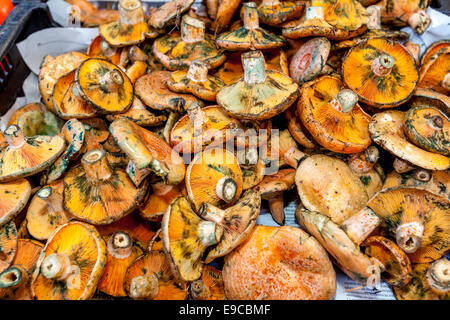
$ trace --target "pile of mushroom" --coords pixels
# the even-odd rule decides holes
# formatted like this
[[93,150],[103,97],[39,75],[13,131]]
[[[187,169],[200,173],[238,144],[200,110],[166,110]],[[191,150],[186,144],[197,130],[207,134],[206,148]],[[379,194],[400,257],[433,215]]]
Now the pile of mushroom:
[[[382,278],[393,287],[397,299],[449,299],[449,260],[445,257],[450,248],[450,41],[433,43],[420,58],[417,45],[405,43],[409,35],[394,28],[409,25],[418,33],[423,33],[430,23],[423,1],[376,1],[334,0],[242,2],[238,0],[205,1],[206,11],[188,1],[173,0],[146,12],[140,0],[119,0],[118,10],[98,10],[86,0],[68,0],[85,26],[98,26],[100,35],[94,39],[86,52],[70,52],[55,57],[45,56],[38,78],[42,100],[15,110],[0,137],[0,299],[88,299],[102,295],[140,300],[165,299],[333,299],[336,291],[336,275],[333,264],[363,286],[376,286]],[[285,225],[284,194],[297,199],[296,217],[300,227]],[[277,227],[259,226],[256,219],[267,205]]]

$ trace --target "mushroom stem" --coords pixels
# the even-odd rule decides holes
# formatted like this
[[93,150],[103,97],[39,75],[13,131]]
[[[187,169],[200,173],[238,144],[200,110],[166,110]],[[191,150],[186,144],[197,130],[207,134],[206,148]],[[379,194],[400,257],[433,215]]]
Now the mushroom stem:
[[280,1],[278,0],[263,0],[262,3],[263,6],[275,6],[280,4]]
[[63,204],[63,199],[61,195],[55,192],[53,192],[53,188],[49,186],[41,189],[36,193],[37,197],[38,197],[44,201],[45,201],[48,207],[51,211],[55,213],[63,211],[62,202]]
[[346,113],[350,112],[358,102],[358,98],[356,94],[352,90],[348,89],[343,89],[332,99],[331,104],[331,106],[337,111],[341,112]]
[[432,176],[430,172],[430,171],[423,169],[416,169],[415,171],[414,169],[413,175],[414,179],[415,179],[422,182],[426,182],[430,181],[430,180]]
[[223,233],[223,228],[219,225],[214,222],[210,221],[201,221],[198,227],[198,231],[199,239],[204,246],[206,247],[214,245],[218,243],[222,237]]
[[129,293],[131,298],[138,299],[146,299],[151,300],[155,298],[158,293],[159,289],[159,280],[155,274],[148,274],[139,276],[132,278],[130,285]]
[[228,203],[234,200],[237,190],[237,184],[234,179],[227,177],[223,177],[217,182],[216,187],[216,193],[219,198],[224,201]]
[[442,83],[442,87],[447,90],[450,90],[450,73],[447,73],[444,78]]
[[396,241],[398,245],[401,249],[407,253],[413,253],[420,247],[422,240],[424,229],[424,225],[416,221],[411,221],[413,222],[404,223],[398,226],[396,232]]
[[375,5],[373,5],[366,8],[366,11],[369,16],[367,24],[368,29],[371,30],[381,29],[381,8]]
[[244,72],[244,79],[245,83],[250,84],[264,83],[266,79],[265,64],[264,56],[261,51],[250,51],[242,54],[242,61]]
[[181,26],[181,37],[184,42],[188,42],[190,43],[202,41],[205,39],[205,25],[203,21],[194,18],[186,14],[183,16]]
[[408,49],[414,58],[415,61],[417,65],[419,65],[419,61],[420,51],[421,50],[420,45],[411,41],[406,41],[405,43],[404,41],[404,46]]
[[53,253],[46,257],[41,266],[41,272],[43,276],[47,278],[56,280],[61,281],[68,279],[72,272],[71,262],[69,256],[63,253]]
[[7,269],[0,273],[0,288],[7,288],[12,289],[20,287],[23,284],[27,282],[28,274],[26,270],[21,266],[20,265],[16,265]]
[[373,60],[371,67],[373,73],[379,77],[383,77],[389,75],[395,63],[394,59],[391,55],[384,53],[379,56]]
[[379,226],[380,222],[380,218],[376,215],[374,211],[368,207],[365,207],[355,214],[343,222],[340,227],[344,230],[350,239],[357,245],[361,243]]
[[139,61],[146,62],[148,59],[148,55],[143,52],[138,46],[134,45],[129,50],[128,55],[129,59],[133,62]]
[[284,225],[285,216],[284,211],[284,206],[283,193],[280,193],[280,194],[273,197],[268,200],[270,210],[271,214],[272,217],[275,222],[280,225]]
[[393,163],[393,167],[396,172],[399,173],[399,174],[408,172],[414,169],[415,167],[410,164],[406,161],[402,159],[398,158],[396,158]]
[[112,47],[104,40],[103,39],[100,43],[100,46],[102,53],[104,56],[109,58],[115,55],[117,51],[117,48]]
[[109,254],[118,259],[123,259],[127,258],[131,255],[133,247],[131,237],[127,233],[122,231],[119,231],[110,236],[107,246]]
[[311,1],[311,6],[306,9],[305,18],[305,20],[319,19],[323,20],[324,18],[324,9],[322,5],[323,4],[322,1]]
[[245,29],[251,30],[259,28],[259,18],[256,4],[253,2],[246,2],[248,3],[244,3],[244,5],[243,24]]
[[119,0],[119,5],[118,10],[119,14],[120,22],[126,25],[134,25],[144,21],[144,13],[141,1],[139,0]]
[[86,173],[87,178],[92,181],[105,180],[109,179],[112,175],[112,171],[107,160],[106,156],[106,152],[102,149],[94,149],[85,153],[81,160],[82,165]]
[[119,70],[115,69],[112,70],[107,72],[102,76],[100,77],[99,81],[101,90],[102,90],[106,92],[112,92],[116,91],[124,84],[124,80],[123,76]]
[[284,161],[290,166],[296,169],[301,160],[303,160],[306,156],[306,154],[301,151],[296,147],[292,147],[288,149],[288,150],[284,155]]
[[211,296],[209,288],[205,286],[203,281],[199,279],[192,282],[190,286],[191,288],[191,294],[193,299],[198,300],[207,300]]
[[379,158],[379,150],[375,146],[371,146],[364,151],[360,153],[350,155],[348,161],[350,167],[354,172],[359,173],[366,173],[370,171],[378,160]]
[[450,261],[445,257],[444,257],[432,263],[426,274],[427,281],[430,286],[432,290],[439,294],[447,294],[450,290]]
[[413,14],[408,18],[408,23],[415,32],[420,35],[424,33],[425,31],[429,26],[431,22],[431,19],[427,14],[425,10],[421,9],[422,10],[419,10]]
[[11,148],[20,148],[26,141],[22,131],[17,125],[11,125],[4,131],[4,135],[8,143]]
[[199,212],[200,216],[206,220],[219,224],[223,221],[223,216],[224,218],[225,211],[210,204],[205,202],[200,208]]
[[208,72],[208,68],[205,62],[195,60],[193,61],[192,61],[187,74],[187,78],[192,81],[197,82],[203,82],[207,81]]

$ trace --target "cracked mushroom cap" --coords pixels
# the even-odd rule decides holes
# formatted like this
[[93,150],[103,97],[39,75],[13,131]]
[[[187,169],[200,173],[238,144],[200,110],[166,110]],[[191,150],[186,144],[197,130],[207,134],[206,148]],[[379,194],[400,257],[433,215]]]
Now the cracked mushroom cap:
[[257,191],[251,190],[247,190],[238,201],[236,204],[223,210],[216,207],[205,202],[202,206],[199,211],[200,216],[204,219],[213,222],[222,227],[223,231],[223,235],[219,243],[209,251],[207,256],[205,259],[205,263],[209,263],[215,259],[226,255],[229,253],[246,240],[253,229],[260,211],[261,201],[261,196]]
[[396,1],[382,0],[377,5],[381,7],[381,13],[382,23],[399,27],[400,26],[405,26],[409,25],[416,33],[420,35],[424,33],[431,23],[431,18],[427,15],[426,10],[429,4],[429,1],[413,0],[402,0]]
[[140,0],[119,0],[119,20],[104,24],[99,26],[99,33],[111,46],[122,47],[137,44],[143,42],[145,39],[145,34],[149,28],[145,18],[142,4]]
[[142,251],[133,241],[130,235],[124,231],[118,231],[107,238],[105,241],[107,245],[107,260],[103,274],[98,284],[98,290],[111,296],[116,297],[126,297],[128,293],[124,290],[124,286],[126,279],[126,273],[128,268],[136,259],[142,255]]
[[239,121],[229,115],[219,106],[209,106],[201,108],[192,104],[187,113],[176,122],[170,133],[170,144],[177,152],[184,153],[194,153],[203,150],[207,147],[211,147],[221,145],[227,141],[235,138],[235,133],[243,131],[243,127]]
[[177,185],[184,179],[185,173],[185,165],[183,160],[164,140],[154,133],[143,128],[131,121],[125,118],[121,118],[110,123],[110,131],[122,151],[127,154],[137,169],[149,169],[162,178],[168,185]]
[[183,16],[181,23],[181,32],[175,31],[156,39],[153,44],[153,52],[156,58],[169,70],[188,69],[192,61],[197,60],[202,61],[208,65],[210,70],[218,67],[227,59],[223,49],[217,49],[215,41],[213,36],[205,33],[205,26],[203,21],[193,18],[187,14]]
[[36,269],[32,276],[31,291],[33,298],[40,300],[85,300],[91,298],[95,292],[99,281],[103,273],[107,257],[106,245],[100,235],[93,226],[78,221],[74,221],[61,226],[53,234],[48,240],[41,253],[36,265]]
[[356,153],[364,151],[372,142],[368,128],[370,120],[370,116],[357,104],[358,99],[355,93],[351,90],[345,88],[341,80],[335,77],[325,75],[302,86],[301,93],[301,98],[297,106],[297,110],[303,124],[319,144],[332,151],[340,153]]
[[240,119],[263,120],[269,119],[281,113],[289,107],[297,98],[299,94],[299,89],[297,84],[288,76],[282,73],[265,69],[264,57],[261,51],[253,51],[242,54],[242,63],[244,67],[244,77],[232,84],[224,87],[220,90],[216,97],[218,104],[224,108],[229,113],[235,117]]
[[203,106],[202,102],[192,95],[172,92],[167,85],[171,75],[170,71],[154,71],[141,77],[135,82],[135,86],[136,96],[146,105],[152,109],[159,110],[165,110],[179,112],[183,111],[190,105],[195,102]]
[[75,51],[60,55],[53,59],[49,59],[46,63],[42,65],[38,76],[39,85],[39,89],[43,100],[47,108],[51,111],[55,111],[53,104],[52,97],[54,86],[58,79],[63,76],[75,69],[84,61],[90,57],[86,55]]
[[15,217],[27,204],[31,194],[31,186],[27,179],[19,179],[11,182],[3,183],[0,184],[0,226],[4,225]]
[[369,257],[361,252],[358,246],[340,226],[335,223],[328,217],[318,212],[305,210],[299,206],[296,211],[295,215],[299,224],[318,240],[331,256],[333,256],[340,269],[348,275],[352,279],[366,285],[371,285],[376,284],[379,280],[381,272],[379,262]]
[[31,275],[34,271],[43,246],[40,242],[29,239],[19,239],[17,243],[17,248],[15,256],[11,263],[11,267],[0,273],[0,299],[17,300],[32,300],[29,284]]
[[381,191],[368,202],[368,205],[382,220],[380,227],[381,234],[391,239],[395,239],[398,246],[407,253],[412,263],[425,263],[433,261],[443,256],[450,248],[450,202],[446,199],[431,193],[427,191],[414,188],[398,187],[400,188],[385,189]]
[[188,200],[184,197],[179,197],[169,206],[164,215],[162,223],[162,234],[164,251],[170,263],[172,270],[176,277],[184,281],[195,281],[201,277],[203,266],[202,257],[206,249],[211,246],[215,245],[222,239],[223,230],[221,226],[214,222],[201,219],[192,209]]
[[[320,154],[316,154],[302,161],[298,167],[295,178],[298,193],[303,204],[308,210],[320,212],[331,219],[335,223],[339,225],[345,220],[366,206],[368,200],[368,196],[363,184],[359,178],[344,161],[335,158]],[[326,175],[322,174],[325,172],[329,173]]]
[[27,221],[27,230],[30,235],[37,240],[46,241],[56,229],[70,220],[70,215],[63,207],[63,193],[64,185],[62,180],[53,182],[49,185],[45,186],[38,191],[32,199],[28,208],[26,217]]
[[270,300],[288,299],[305,300],[320,300],[333,299],[336,288],[336,277],[335,272],[326,252],[314,238],[298,228],[290,226],[276,227],[256,226],[248,240],[230,254],[225,257],[225,263],[222,273],[227,299],[242,299],[249,300],[253,299]]
[[189,10],[195,0],[173,0],[165,3],[150,14],[150,18],[148,20],[148,24],[152,27],[158,29],[162,29],[166,27],[171,24],[177,23],[177,20],[180,15]]
[[58,136],[39,136],[25,137],[22,130],[16,125],[10,125],[3,133],[8,143],[8,145],[0,149],[0,182],[7,182],[15,180],[22,177],[33,175],[42,171],[49,167],[58,157],[63,152],[65,147],[65,143],[64,139]]
[[188,199],[191,201],[196,211],[200,208],[203,203],[221,207],[232,204],[238,200],[242,192],[242,186],[243,182],[242,173],[238,162],[234,154],[222,148],[212,148],[199,153],[194,158],[187,168],[185,180]]
[[236,30],[223,33],[218,36],[216,40],[217,45],[228,50],[259,50],[277,48],[285,45],[286,41],[281,37],[262,29],[259,25],[259,18],[256,4],[253,2],[248,2],[243,4],[244,9],[243,18],[244,25]]
[[163,251],[151,251],[137,259],[128,267],[125,278],[124,288],[128,296],[136,300],[185,300],[188,295],[187,285],[184,281],[179,281],[174,275],[171,269],[170,263]]
[[111,167],[106,157],[106,152],[102,149],[94,149],[85,153],[81,160],[81,164],[71,169],[64,177],[64,208],[72,215],[81,220],[94,224],[108,224],[117,220],[130,213],[139,206],[147,190],[148,184],[143,184],[141,188],[136,188],[123,170]]
[[438,50],[433,54],[429,57],[424,60],[421,66],[418,87],[431,89],[443,94],[448,95],[450,94],[450,44]]
[[0,227],[0,273],[6,269],[10,266],[16,254],[17,249],[18,237],[16,226],[14,221],[10,221]]
[[130,108],[133,100],[134,92],[133,85],[124,71],[119,67],[104,59],[90,58],[83,62],[78,68],[75,75],[76,89],[81,97],[90,103],[94,108],[98,109],[101,113],[110,114],[121,113]]
[[139,208],[139,212],[142,217],[147,220],[154,221],[158,221],[162,216],[172,202],[173,201],[180,196],[186,194],[183,183],[176,185],[168,185],[163,182],[157,182],[151,185],[152,192],[150,192],[148,198],[142,207]]
[[417,83],[419,76],[416,64],[414,58],[408,50],[398,42],[391,41],[380,38],[366,40],[350,49],[344,59],[342,67],[342,72],[343,80],[348,87],[358,94],[360,101],[379,108],[389,108],[394,107],[406,102],[412,95]]
[[224,284],[223,282],[222,271],[213,267],[214,266],[206,265],[203,269],[202,275],[200,279],[195,281],[191,283],[189,289],[191,297],[195,300],[226,300],[227,298],[225,294]]
[[419,167],[430,170],[447,170],[450,166],[450,158],[440,154],[424,150],[416,146],[410,142],[405,135],[403,130],[406,118],[406,114],[403,112],[395,110],[390,110],[374,114],[369,125],[369,130],[372,140],[397,157]]
[[300,17],[303,12],[304,7],[304,3],[292,1],[267,0],[263,0],[259,6],[257,7],[259,19],[264,23],[269,25],[276,26],[281,24],[287,21],[295,19]]

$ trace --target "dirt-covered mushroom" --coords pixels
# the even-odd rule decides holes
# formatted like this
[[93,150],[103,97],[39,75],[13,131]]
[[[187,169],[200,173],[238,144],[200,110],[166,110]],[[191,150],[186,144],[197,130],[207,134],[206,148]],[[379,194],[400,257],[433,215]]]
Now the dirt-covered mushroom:
[[201,259],[206,249],[211,246],[216,245],[222,237],[223,233],[223,228],[215,222],[203,220],[193,211],[189,202],[185,197],[179,197],[169,206],[164,215],[162,223],[162,234],[164,250],[170,262],[171,267],[176,277],[184,281],[195,281],[201,277],[203,266]]
[[168,259],[162,251],[152,251],[138,258],[128,267],[125,278],[124,288],[128,296],[136,300],[185,300],[188,294],[187,285],[186,283],[177,279],[173,273]]
[[189,199],[193,204],[197,211],[203,203],[207,203],[211,205],[222,207],[226,205],[232,204],[238,200],[242,192],[242,183],[243,185],[242,173],[237,160],[233,153],[222,148],[211,148],[197,154],[187,168],[185,180],[187,193]]
[[31,194],[31,186],[27,179],[18,179],[11,182],[1,183],[0,186],[0,226],[4,225],[14,218],[27,204]]
[[189,289],[191,297],[195,300],[225,300],[226,298],[223,281],[222,272],[221,270],[217,269],[210,265],[206,265],[203,269],[202,275],[200,279],[194,281],[190,284]]
[[384,38],[369,39],[351,48],[348,52],[343,61],[342,70],[343,80],[349,88],[358,94],[360,101],[379,108],[388,108],[400,105],[408,100],[412,95],[417,83],[419,76],[416,64],[414,58],[408,50],[398,42],[382,39]]
[[411,143],[405,136],[403,128],[405,124],[406,117],[404,112],[395,110],[391,110],[374,114],[369,125],[369,130],[372,140],[394,155],[419,167],[430,170],[445,170],[450,168],[450,158],[446,156],[436,153],[427,151],[420,148]]
[[184,186],[178,185],[169,185],[162,182],[156,182],[151,185],[152,192],[149,194],[148,198],[144,204],[139,209],[140,215],[147,220],[153,221],[155,220],[159,220],[172,202],[174,200],[185,193]]
[[285,43],[285,40],[281,37],[262,29],[259,25],[259,20],[257,8],[255,2],[247,2],[243,4],[244,8],[243,19],[244,25],[240,28],[219,35],[216,40],[217,45],[228,50],[258,50],[282,47]]
[[242,62],[244,69],[244,77],[237,82],[222,88],[216,96],[218,104],[235,117],[242,119],[262,120],[271,118],[287,109],[297,98],[299,94],[299,89],[297,84],[289,77],[282,73],[265,69],[264,57],[261,51],[253,51],[242,54]]
[[[162,139],[154,133],[143,128],[131,121],[125,118],[121,118],[110,124],[110,131],[122,151],[127,154],[133,163],[135,168],[140,170],[144,169],[148,169],[164,179],[167,184],[174,185],[178,184],[184,179],[185,171],[185,165],[183,159]],[[132,175],[132,172],[127,173]]]
[[148,184],[144,183],[140,188],[136,188],[123,170],[111,167],[108,162],[105,151],[101,149],[94,149],[84,154],[81,160],[81,165],[72,168],[64,177],[64,208],[71,214],[81,220],[94,224],[108,224],[119,219],[132,211],[139,206],[147,190]]
[[194,18],[186,14],[183,17],[181,23],[181,32],[175,31],[156,39],[153,44],[153,52],[156,57],[168,70],[187,69],[193,60],[199,60],[204,62],[212,69],[218,67],[227,59],[223,49],[217,49],[213,36],[205,32],[205,26],[203,21]]
[[358,98],[356,94],[351,90],[345,88],[341,80],[332,76],[325,75],[303,85],[301,91],[301,98],[297,106],[297,110],[304,125],[319,144],[332,151],[340,153],[355,153],[364,151],[371,143],[371,140],[368,128],[370,120],[370,116],[357,104]]
[[120,113],[126,111],[132,104],[134,93],[133,85],[124,71],[119,67],[106,60],[95,58],[90,58],[82,63],[77,70],[75,75],[76,87],[80,96],[101,112],[108,114]]
[[385,189],[381,191],[368,202],[368,205],[382,220],[380,227],[381,234],[391,239],[395,239],[398,246],[408,254],[412,263],[425,263],[433,261],[443,256],[450,249],[450,203],[447,199],[431,193],[427,191],[411,187],[399,187],[397,188]]
[[276,227],[256,226],[248,240],[230,254],[225,257],[225,263],[222,273],[227,299],[243,299],[247,300],[256,299],[275,299],[320,300],[333,299],[336,288],[336,275],[331,263],[325,251],[316,239],[300,229],[290,226]]
[[276,26],[281,24],[287,21],[295,19],[300,17],[303,12],[304,8],[304,3],[293,1],[266,0],[263,0],[259,6],[257,7],[259,18],[263,23],[270,25]]
[[173,0],[165,3],[150,14],[150,19],[149,17],[148,24],[152,27],[158,29],[162,29],[172,24],[178,23],[177,19],[188,10],[189,10],[195,0]]
[[119,47],[127,46],[137,44],[143,42],[145,39],[145,34],[148,30],[148,24],[146,23],[142,4],[140,0],[118,0],[119,4],[118,8],[119,14],[119,20],[100,25],[99,30],[100,35],[112,46]]
[[450,45],[448,45],[438,50],[433,54],[425,59],[422,64],[420,70],[420,75],[418,85],[418,87],[432,89],[438,92],[446,95],[450,95]]
[[63,193],[64,185],[62,179],[40,189],[35,195],[31,201],[27,211],[27,229],[29,234],[34,238],[38,240],[47,240],[56,229],[69,221],[70,216],[63,207]]
[[106,245],[99,234],[93,226],[77,221],[73,221],[66,224],[57,229],[49,239],[44,247],[36,264],[36,269],[32,275],[31,290],[32,295],[35,299],[42,300],[85,300],[91,298],[95,292],[97,285],[104,270],[107,257],[106,249]]
[[24,137],[23,131],[16,125],[10,125],[3,133],[8,143],[8,145],[0,149],[0,182],[7,182],[15,180],[19,178],[29,176],[41,172],[50,166],[64,150],[65,144],[64,139],[58,136],[40,136]]
[[16,254],[17,248],[18,238],[17,229],[14,221],[10,221],[0,227],[0,272],[1,272],[8,268],[11,264]]

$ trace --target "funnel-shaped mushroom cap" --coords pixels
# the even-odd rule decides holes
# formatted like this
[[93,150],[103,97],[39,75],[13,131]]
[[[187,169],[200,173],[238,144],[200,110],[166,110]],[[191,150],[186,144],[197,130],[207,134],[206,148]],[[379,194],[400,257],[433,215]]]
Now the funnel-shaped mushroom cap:
[[138,258],[128,267],[125,278],[124,288],[128,296],[137,300],[186,300],[188,293],[187,284],[177,279],[172,272],[169,261],[162,251],[150,251],[150,252]]
[[265,0],[257,7],[259,18],[263,23],[270,25],[276,26],[287,21],[295,19],[300,17],[303,11],[304,7],[304,3],[297,2],[293,1]]
[[174,273],[180,280],[187,281],[194,281],[200,278],[203,269],[202,256],[207,248],[218,243],[222,237],[223,231],[222,227],[214,222],[202,220],[192,209],[190,204],[185,197],[178,197],[168,208],[164,215],[162,223],[162,234],[164,250],[170,262],[171,267]]
[[179,112],[184,110],[192,103],[196,102],[203,106],[201,101],[189,94],[173,93],[167,86],[167,81],[169,80],[171,73],[167,71],[155,71],[141,77],[136,81],[135,86],[136,95],[150,108],[158,110],[166,110]]
[[45,110],[45,109],[44,105],[39,102],[35,102],[37,103],[30,103],[23,106],[14,111],[14,112],[10,117],[8,122],[8,126],[13,124],[17,125],[19,117],[23,115],[25,113],[31,111],[41,111]]
[[239,121],[229,115],[220,106],[209,106],[202,108],[198,106],[188,110],[187,114],[180,118],[173,127],[170,134],[170,144],[177,152],[184,153],[194,153],[202,150],[205,148],[220,145],[229,140],[236,138],[234,133],[244,129]]
[[50,166],[64,150],[65,144],[64,139],[58,136],[41,136],[25,137],[21,129],[15,125],[11,125],[3,133],[8,142],[8,146],[4,147],[0,149],[0,182],[6,182],[35,174],[44,170]]
[[378,38],[365,41],[350,49],[345,58],[342,67],[343,79],[347,86],[358,94],[360,100],[370,105],[380,108],[390,108],[401,104],[407,101],[411,96],[416,86],[418,79],[418,73],[414,58],[407,49],[403,47],[400,43]]
[[233,31],[226,32],[218,36],[216,40],[217,45],[228,50],[258,50],[282,47],[285,44],[285,40],[281,37],[266,31],[259,26],[258,12],[256,8],[256,4],[253,2],[244,3],[244,18],[243,16],[244,26]]
[[100,25],[99,30],[100,35],[112,46],[119,47],[127,46],[140,43],[145,40],[145,33],[149,30],[148,25],[145,21],[143,6],[140,0],[119,0],[119,6],[118,10],[120,19],[112,22]]
[[195,281],[190,284],[190,293],[191,297],[195,300],[226,300],[227,298],[225,294],[223,279],[221,270],[217,269],[210,265],[206,265],[203,269],[202,275],[200,279]]
[[411,264],[407,254],[392,241],[381,236],[372,236],[365,240],[361,245],[366,248],[364,249],[365,254],[376,259],[383,264],[384,270],[381,275],[383,279],[391,285],[397,287],[402,287],[410,281],[411,277]]
[[344,230],[326,216],[318,212],[304,210],[299,206],[295,214],[299,224],[320,242],[330,255],[334,257],[339,267],[352,279],[366,285],[371,285],[375,284],[379,281],[381,272],[379,264],[376,260],[370,258],[361,252],[357,244],[354,243]]
[[227,299],[262,299],[277,300],[281,299],[304,300],[320,300],[333,299],[336,288],[336,276],[332,265],[325,251],[316,239],[298,228],[287,226],[280,227],[256,226],[249,239],[238,248],[225,257],[225,264],[222,272]]
[[405,133],[409,140],[421,148],[434,153],[438,153],[446,156],[450,156],[450,118],[443,112],[437,108],[428,106],[418,106],[412,108],[405,113],[405,123],[404,127]]
[[[339,225],[345,220],[366,206],[368,197],[363,184],[344,161],[324,155],[316,154],[302,161],[297,170],[295,179],[298,193],[303,204],[308,210],[320,212],[329,217],[335,223]],[[325,175],[324,172],[331,173]]]
[[420,69],[420,76],[418,84],[419,87],[432,89],[440,93],[448,95],[450,94],[450,44],[445,47],[438,50],[435,53],[425,60],[423,62]]
[[53,106],[57,114],[63,119],[80,118],[89,118],[95,116],[97,112],[90,103],[89,103],[81,97],[76,86],[75,77],[76,70],[74,70],[59,78],[54,85],[52,97],[53,101]]
[[395,188],[382,190],[369,201],[368,205],[382,220],[381,227],[382,235],[395,240],[402,250],[409,254],[410,262],[417,263],[424,263],[434,261],[444,255],[450,249],[450,202],[444,198],[433,194],[427,191],[414,188]]
[[203,21],[193,18],[187,14],[183,16],[181,23],[181,32],[175,31],[156,39],[153,44],[153,52],[156,57],[168,70],[187,69],[193,60],[198,60],[203,61],[208,65],[211,70],[219,66],[227,59],[223,49],[217,49],[213,36],[205,33],[205,26]]
[[31,201],[27,211],[27,230],[32,237],[41,240],[47,240],[56,229],[69,221],[70,217],[63,207],[63,193],[64,185],[62,180],[54,182],[49,185],[42,188],[37,192]]
[[14,181],[0,184],[0,227],[8,222],[20,212],[26,205],[31,194],[31,186],[27,179],[19,179]]
[[24,136],[28,137],[33,136],[40,135],[49,136],[53,136],[57,135],[60,131],[63,123],[55,114],[49,111],[39,110],[34,110],[32,111],[24,112],[17,120],[16,125],[22,129]]
[[234,203],[240,196],[242,192],[242,186],[243,182],[242,173],[237,160],[233,153],[221,148],[214,148],[203,151],[197,154],[187,168],[185,181],[188,198],[193,204],[196,212],[204,202],[216,206],[222,207],[228,204]]
[[225,256],[239,245],[246,240],[256,224],[256,220],[259,214],[261,203],[261,197],[259,193],[253,190],[247,190],[242,196],[236,204],[224,210],[222,210],[207,203],[203,204],[198,213],[205,219],[216,223],[223,227],[223,236],[219,243],[209,251],[204,263],[208,263],[219,257]]
[[39,83],[39,89],[44,102],[47,108],[52,111],[55,111],[53,106],[52,95],[55,84],[59,78],[74,70],[84,61],[90,57],[82,53],[76,52],[70,52],[60,55],[46,63],[41,67],[38,77]]
[[242,63],[244,67],[244,77],[235,83],[222,88],[216,96],[218,104],[235,117],[242,119],[262,120],[271,118],[287,109],[297,98],[299,94],[299,89],[297,84],[289,77],[282,73],[265,69],[264,57],[260,50],[252,52],[247,52],[242,55]]
[[107,245],[107,259],[103,273],[103,274],[98,284],[98,290],[111,296],[116,297],[123,297],[127,296],[124,286],[125,282],[127,269],[136,259],[142,255],[142,251],[133,241],[130,235],[123,231],[119,231],[108,237],[105,241]]
[[400,111],[391,110],[383,112],[374,115],[369,125],[369,130],[373,141],[380,145],[394,155],[415,165],[430,170],[445,170],[450,168],[450,158],[440,154],[423,150],[408,141],[403,130],[406,118],[405,113]]
[[17,230],[14,221],[9,221],[9,222],[0,227],[0,272],[8,268],[11,264],[16,254],[18,239]]
[[321,2],[318,6],[314,5],[311,6],[306,9],[305,19],[295,26],[290,25],[282,30],[283,36],[293,39],[316,36],[319,37],[331,37],[335,29],[334,27],[327,22],[324,18],[324,9]]
[[172,0],[165,3],[161,6],[151,13],[148,23],[152,28],[160,29],[164,28],[173,23],[177,23],[176,19],[190,8],[194,2],[194,0]]
[[43,249],[36,265],[36,269],[32,276],[31,291],[34,298],[40,300],[85,300],[90,298],[95,293],[98,282],[103,273],[107,257],[106,246],[99,234],[93,226],[83,223],[75,221],[66,224],[57,229],[49,239]]
[[185,194],[184,185],[181,184],[173,186],[174,185],[168,185],[163,182],[158,182],[151,185],[152,192],[150,192],[148,198],[142,207],[139,208],[140,215],[144,218],[151,221],[155,220],[159,220],[173,200]]
[[435,283],[430,276],[430,271],[432,264],[426,263],[414,264],[411,275],[411,281],[405,286],[399,288],[395,286],[393,289],[395,296],[398,300],[450,300],[450,294],[448,284],[448,259],[444,257],[442,259],[447,266],[447,268],[442,270],[446,270],[447,290],[442,290],[438,291],[431,285]]
[[163,114],[152,111],[146,108],[146,106],[135,96],[132,106],[129,110],[124,113],[112,115],[106,115],[107,120],[112,122],[120,118],[120,117],[124,117],[132,121],[141,126],[146,127],[152,127],[161,125],[167,120],[167,116]]
[[68,172],[64,178],[64,208],[71,214],[81,220],[94,224],[108,224],[119,219],[125,215],[133,211],[140,203],[146,193],[148,184],[144,183],[141,188],[136,188],[128,176],[123,170],[111,167],[108,162],[105,151],[101,149],[94,149],[84,154],[79,166],[75,167]]
[[382,0],[376,5],[381,7],[381,13],[382,23],[397,26],[405,26],[409,25],[416,33],[420,35],[424,33],[431,23],[431,18],[427,15],[426,10],[430,2],[431,1],[413,0],[398,0],[394,1],[386,0]]
[[324,14],[325,20],[333,26],[338,29],[349,30],[356,30],[360,28],[367,23],[367,15],[366,10],[361,3],[356,0],[326,0],[319,1],[315,0],[314,2],[321,2],[324,9]]
[[372,143],[368,128],[370,120],[370,116],[357,104],[358,98],[354,92],[345,88],[341,80],[332,76],[323,76],[302,86],[301,97],[297,106],[298,112],[304,125],[319,144],[332,151],[342,153],[357,153],[363,151]]
[[158,136],[152,132],[142,128],[128,119],[122,118],[111,123],[110,130],[120,148],[128,155],[138,169],[149,169],[159,176],[163,178],[166,183],[171,185],[175,185],[179,183],[184,179],[185,171],[185,166],[182,158],[163,140]]
[[208,75],[208,67],[204,62],[198,61],[192,61],[188,71],[182,70],[172,72],[167,82],[167,85],[169,89],[175,92],[190,93],[202,99],[210,101],[215,101],[217,92],[224,86],[224,83],[218,78]]
[[29,284],[31,275],[34,271],[43,246],[40,242],[28,239],[19,239],[17,243],[17,248],[16,253],[10,267],[0,274],[0,296],[3,299],[18,300],[32,300]]
[[77,70],[75,76],[76,84],[76,88],[81,96],[101,112],[108,114],[120,113],[126,111],[132,104],[134,93],[133,85],[127,75],[123,72],[121,68],[105,60],[96,58],[90,58],[81,64]]

